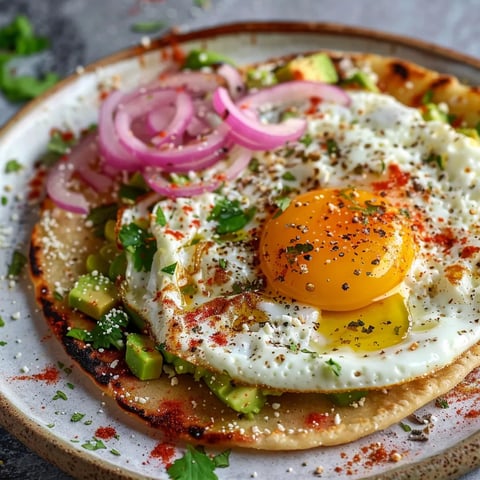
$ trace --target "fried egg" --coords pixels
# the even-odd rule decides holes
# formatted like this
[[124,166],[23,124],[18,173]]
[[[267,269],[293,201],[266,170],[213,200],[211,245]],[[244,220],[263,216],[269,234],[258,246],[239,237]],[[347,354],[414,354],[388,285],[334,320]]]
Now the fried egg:
[[[124,290],[125,301],[146,320],[150,334],[171,353],[212,371],[227,372],[236,382],[262,386],[280,391],[323,392],[387,387],[414,379],[446,366],[480,340],[479,265],[480,145],[443,122],[425,122],[418,110],[402,105],[390,96],[368,92],[352,92],[349,107],[323,102],[304,113],[309,125],[305,136],[274,151],[255,152],[249,168],[238,180],[225,184],[220,191],[189,198],[167,199],[145,201],[123,211],[122,224],[148,219],[158,246],[150,272],[138,272],[129,260]],[[230,232],[219,231],[219,213],[231,209],[246,224]],[[157,222],[159,211],[166,222]]]

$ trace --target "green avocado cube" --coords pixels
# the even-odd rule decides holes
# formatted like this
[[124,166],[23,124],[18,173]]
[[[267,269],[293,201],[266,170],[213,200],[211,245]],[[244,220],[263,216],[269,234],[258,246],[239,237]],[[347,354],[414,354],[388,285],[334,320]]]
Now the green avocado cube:
[[216,396],[228,406],[239,413],[248,414],[252,414],[259,413],[266,402],[266,398],[260,388],[253,386],[235,385],[229,375],[225,374],[217,374],[210,372],[206,372],[203,377],[207,385]]
[[338,75],[335,66],[329,56],[325,53],[318,53],[312,55],[296,58],[283,66],[276,70],[276,77],[281,82],[293,80],[300,80],[315,81],[329,83],[338,83]]
[[134,333],[127,335],[125,359],[128,366],[134,375],[141,380],[151,380],[159,378],[161,376],[163,364],[163,358],[159,351],[155,348],[155,345],[152,339],[146,335]]
[[71,308],[77,309],[89,316],[97,320],[99,319],[116,305],[119,301],[119,294],[115,285],[109,278],[100,273],[93,272],[80,276],[76,281],[74,286],[70,291],[68,297],[68,303]]

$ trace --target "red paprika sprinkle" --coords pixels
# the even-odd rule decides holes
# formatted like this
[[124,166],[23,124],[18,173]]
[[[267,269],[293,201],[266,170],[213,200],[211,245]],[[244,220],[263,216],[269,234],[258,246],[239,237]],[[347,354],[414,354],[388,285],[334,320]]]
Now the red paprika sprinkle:
[[109,440],[113,438],[117,435],[116,432],[115,428],[111,427],[99,427],[95,432],[95,437],[105,440]]

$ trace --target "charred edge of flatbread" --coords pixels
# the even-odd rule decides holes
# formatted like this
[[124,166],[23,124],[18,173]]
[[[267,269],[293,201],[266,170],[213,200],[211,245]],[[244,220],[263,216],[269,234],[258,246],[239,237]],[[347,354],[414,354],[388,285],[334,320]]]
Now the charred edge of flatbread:
[[[50,275],[41,222],[33,229],[30,253],[30,268],[38,302],[51,328],[68,353],[106,393],[112,396],[123,410],[141,419],[148,425],[163,432],[166,438],[204,444],[272,450],[306,449],[322,445],[336,445],[351,442],[376,431],[382,430],[401,420],[435,398],[448,392],[475,368],[480,365],[480,346],[473,347],[453,363],[431,375],[394,387],[369,393],[364,405],[357,408],[336,406],[323,394],[285,394],[280,397],[272,397],[260,414],[251,419],[238,414],[224,405],[203,385],[196,382],[189,375],[178,376],[178,385],[173,386],[167,375],[156,381],[141,382],[129,372],[121,352],[106,349],[101,352],[65,335],[70,327],[92,325],[91,321],[83,315],[68,308],[65,301],[58,300],[55,295],[55,278]],[[342,54],[330,53],[338,68],[341,62],[346,60],[362,69],[365,65],[377,74],[382,89],[404,103],[416,106],[425,92],[434,90],[433,101],[444,101],[468,118],[473,126],[480,117],[480,92],[476,88],[463,86],[455,78],[439,74],[405,61],[368,54]],[[61,231],[65,218],[85,239],[94,234],[86,228],[83,218],[60,211],[50,201],[43,205],[43,217],[47,212],[62,219]],[[69,279],[81,273],[79,265],[84,265],[88,249],[77,260],[75,272],[69,272]],[[65,235],[61,238],[66,242],[72,239]],[[152,402],[142,402],[147,398],[154,398]]]

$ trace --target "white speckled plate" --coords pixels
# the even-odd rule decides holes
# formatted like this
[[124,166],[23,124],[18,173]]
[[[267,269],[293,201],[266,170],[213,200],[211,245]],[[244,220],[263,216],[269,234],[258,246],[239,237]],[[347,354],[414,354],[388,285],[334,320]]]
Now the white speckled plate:
[[[116,74],[124,79],[124,85],[133,85],[154,75],[162,63],[162,50],[172,48],[169,39],[161,39],[152,43],[149,49],[137,48],[124,51],[87,68],[83,73],[65,80],[54,89],[25,107],[0,133],[0,315],[3,320],[0,333],[0,423],[27,445],[77,478],[168,478],[162,457],[155,448],[161,440],[160,435],[130,417],[101,393],[80,368],[73,364],[44,322],[34,302],[32,289],[26,274],[13,281],[5,276],[14,249],[27,254],[30,227],[37,216],[27,196],[32,177],[33,163],[45,149],[51,127],[82,128],[96,121],[98,104],[97,85]],[[229,468],[215,471],[221,479],[276,478],[315,478],[316,467],[323,467],[322,478],[418,478],[431,479],[454,478],[480,465],[480,372],[473,372],[448,398],[450,407],[445,410],[428,404],[422,411],[432,413],[438,418],[428,442],[412,442],[399,425],[346,446],[285,453],[270,453],[239,450],[232,453]],[[269,24],[230,25],[183,35],[175,40],[185,49],[201,46],[229,55],[240,63],[259,61],[268,57],[323,48],[372,52],[402,57],[436,70],[451,73],[470,83],[480,84],[480,61],[419,42],[369,31],[333,25],[291,24]],[[18,173],[3,173],[8,159],[16,159],[25,167]],[[103,448],[92,450],[92,439],[104,433]],[[401,460],[394,463],[389,454],[394,451],[401,452]]]

